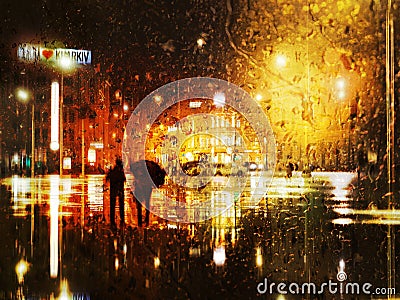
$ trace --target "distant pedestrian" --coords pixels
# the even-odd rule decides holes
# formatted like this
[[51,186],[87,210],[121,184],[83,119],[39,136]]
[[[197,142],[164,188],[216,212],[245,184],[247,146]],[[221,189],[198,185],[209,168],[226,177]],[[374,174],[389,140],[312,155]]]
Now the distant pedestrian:
[[286,165],[286,178],[291,178],[293,174],[294,168],[294,164],[292,162],[288,162]]
[[121,159],[117,159],[116,164],[108,173],[105,180],[110,182],[110,222],[112,227],[116,227],[115,220],[115,215],[116,199],[118,196],[119,203],[120,223],[122,227],[124,224],[124,185],[126,178],[124,173],[122,161]]

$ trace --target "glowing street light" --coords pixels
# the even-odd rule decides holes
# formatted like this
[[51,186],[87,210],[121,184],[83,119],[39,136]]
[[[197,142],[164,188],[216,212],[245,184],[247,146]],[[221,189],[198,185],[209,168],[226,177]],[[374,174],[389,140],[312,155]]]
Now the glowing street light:
[[17,91],[17,95],[18,99],[22,101],[23,102],[27,102],[29,99],[29,94],[26,90],[22,89],[18,89]]
[[256,250],[256,263],[257,267],[262,267],[263,263],[263,259],[261,251],[261,249],[259,246]]
[[346,98],[347,94],[346,93],[346,80],[342,77],[341,77],[337,79],[335,84],[336,90],[337,95],[338,99],[342,100]]
[[35,160],[34,156],[35,152],[35,125],[34,112],[35,108],[34,104],[34,100],[30,92],[24,89],[20,88],[21,89],[18,89],[16,94],[18,99],[23,103],[27,103],[30,99],[32,104],[31,106],[32,110],[31,115],[31,178],[33,178],[35,174]]
[[159,257],[154,257],[154,268],[157,269],[158,269],[160,265],[160,261]]
[[206,43],[204,39],[203,38],[199,38],[198,40],[197,38],[197,44],[199,48],[202,48]]
[[65,71],[70,70],[74,67],[74,63],[73,62],[69,57],[65,56],[64,56],[60,58],[59,63],[60,68]]
[[24,280],[24,277],[28,270],[29,264],[23,259],[21,259],[17,264],[15,268],[15,272],[16,272],[19,284],[22,284]]
[[222,266],[225,264],[226,256],[225,252],[225,248],[224,246],[220,246],[215,249],[213,255],[213,260],[216,266]]
[[64,159],[63,154],[64,149],[63,148],[63,104],[64,82],[64,72],[71,71],[75,68],[74,63],[70,57],[66,56],[62,56],[58,61],[58,66],[60,67],[61,71],[61,81],[60,85],[59,104],[59,150],[60,162],[59,175],[62,176],[63,172],[63,163]]
[[276,66],[282,68],[286,67],[287,63],[287,60],[286,56],[282,55],[283,54],[278,54],[276,57],[275,62]]
[[346,84],[345,79],[341,77],[337,79],[336,84],[337,89],[339,89],[340,90],[345,88]]
[[50,149],[54,151],[55,151],[59,150],[60,146],[59,141],[59,124],[60,126],[59,117],[59,105],[60,101],[59,96],[59,86],[58,82],[53,82],[51,86],[51,136]]

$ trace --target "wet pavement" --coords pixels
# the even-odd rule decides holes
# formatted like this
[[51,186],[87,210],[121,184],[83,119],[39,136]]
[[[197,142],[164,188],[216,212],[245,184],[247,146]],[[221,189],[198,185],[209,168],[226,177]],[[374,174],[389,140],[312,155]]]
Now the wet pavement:
[[[291,180],[279,175],[274,177],[266,197],[257,205],[250,203],[246,191],[235,204],[221,215],[200,223],[184,224],[169,222],[152,214],[149,228],[137,228],[136,213],[128,188],[126,192],[126,227],[111,231],[108,220],[109,206],[108,192],[102,176],[89,176],[84,179],[53,176],[32,179],[16,177],[4,179],[1,186],[0,217],[1,244],[0,267],[0,299],[51,299],[68,295],[70,299],[321,299],[370,299],[371,295],[362,292],[358,295],[337,291],[333,294],[326,287],[320,295],[319,291],[327,282],[371,284],[370,291],[378,293],[390,287],[388,282],[400,283],[398,271],[399,259],[395,249],[399,249],[399,213],[395,211],[360,210],[369,203],[360,203],[353,197],[357,192],[357,176],[353,173],[319,173],[309,178],[296,172]],[[287,289],[291,283],[311,283],[317,286],[316,293],[295,294]],[[161,206],[158,194],[173,192],[167,187],[153,193],[153,204]],[[278,283],[286,284],[286,295],[279,294],[277,288]],[[340,271],[346,275],[346,280],[341,282],[338,278]],[[372,298],[387,298],[375,294]]]

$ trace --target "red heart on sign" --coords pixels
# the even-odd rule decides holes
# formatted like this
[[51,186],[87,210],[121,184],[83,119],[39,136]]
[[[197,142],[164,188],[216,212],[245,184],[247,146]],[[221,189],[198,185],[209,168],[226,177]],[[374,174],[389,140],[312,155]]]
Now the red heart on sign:
[[48,49],[42,51],[42,55],[48,60],[53,54],[54,51],[52,50],[46,50]]

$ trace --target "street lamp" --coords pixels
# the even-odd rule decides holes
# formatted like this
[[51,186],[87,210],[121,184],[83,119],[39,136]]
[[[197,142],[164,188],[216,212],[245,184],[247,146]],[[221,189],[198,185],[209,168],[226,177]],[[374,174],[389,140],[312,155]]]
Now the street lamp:
[[[350,97],[348,97],[348,84],[345,78],[344,77],[340,77],[336,79],[335,86],[336,90],[335,90],[337,98],[342,101],[346,100],[347,97],[348,102],[346,107],[348,111],[346,114],[348,126],[347,157],[347,167],[350,172],[351,168],[351,122],[352,124]],[[342,123],[342,120],[339,121]]]
[[54,151],[60,150],[59,149],[59,123],[60,125],[59,118],[59,83],[55,81],[51,83],[51,136],[50,149]]
[[31,100],[31,105],[32,109],[31,116],[31,131],[32,129],[31,136],[31,178],[34,178],[35,174],[35,160],[34,156],[35,152],[35,125],[34,112],[35,108],[34,104],[34,100],[31,94],[27,90],[23,89],[18,89],[17,92],[17,97],[21,102],[26,103],[30,100]]
[[74,64],[72,60],[68,57],[66,56],[62,56],[58,61],[58,66],[60,67],[61,71],[61,76],[59,102],[59,152],[60,160],[59,175],[62,176],[63,174],[63,158],[64,160],[63,153],[63,108],[64,86],[64,72],[66,71],[70,71],[74,68]]

